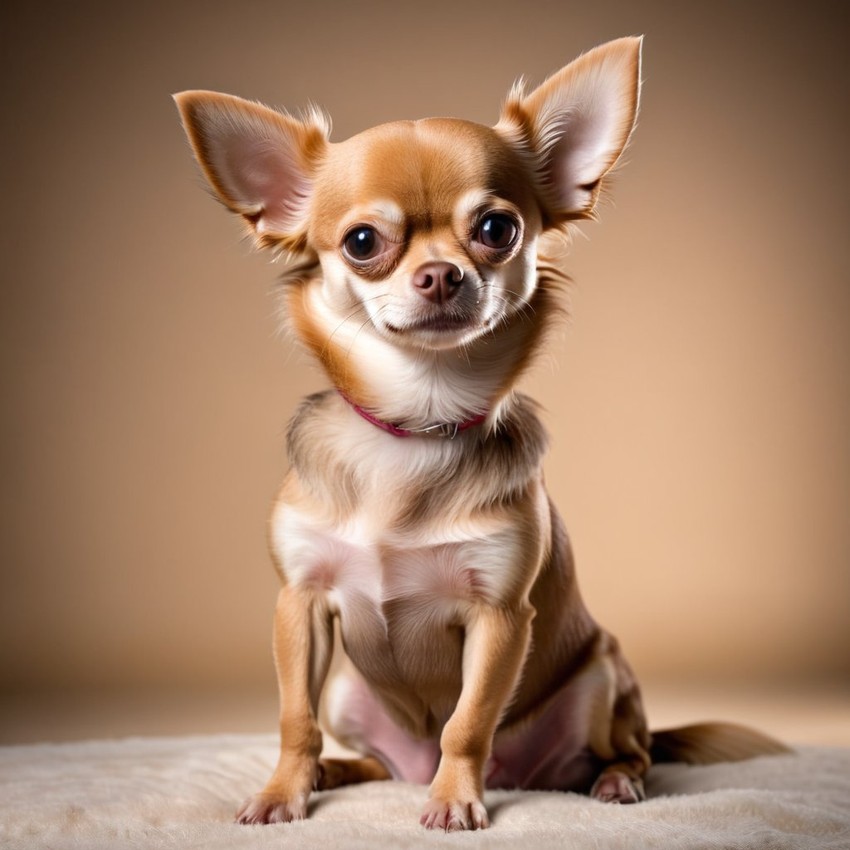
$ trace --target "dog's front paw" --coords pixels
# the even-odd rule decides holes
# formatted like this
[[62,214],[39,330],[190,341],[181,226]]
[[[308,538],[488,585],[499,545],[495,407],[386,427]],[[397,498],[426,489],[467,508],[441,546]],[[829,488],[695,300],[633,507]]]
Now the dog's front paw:
[[427,803],[420,819],[420,824],[429,829],[442,829],[446,831],[455,831],[481,829],[489,827],[489,819],[485,808],[481,801],[476,799],[470,801],[458,800],[446,800],[432,797]]
[[238,823],[247,825],[260,824],[286,823],[296,820],[301,820],[306,817],[307,801],[307,795],[299,795],[291,797],[265,791],[254,795],[245,801],[237,813],[235,818]]

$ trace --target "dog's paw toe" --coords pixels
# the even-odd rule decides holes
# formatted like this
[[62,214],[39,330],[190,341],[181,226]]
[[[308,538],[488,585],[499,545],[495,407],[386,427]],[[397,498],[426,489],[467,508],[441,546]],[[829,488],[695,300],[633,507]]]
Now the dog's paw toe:
[[626,804],[636,803],[646,798],[642,789],[642,783],[634,781],[624,773],[617,771],[611,771],[602,774],[596,781],[590,793],[591,797],[602,802]]
[[303,820],[306,816],[306,799],[299,798],[289,799],[262,791],[245,801],[237,813],[235,819],[237,823],[245,825],[286,823],[296,820]]
[[426,804],[419,823],[427,829],[441,829],[448,832],[468,830],[483,829],[489,827],[489,819],[485,808],[479,800],[467,801],[452,801],[436,799],[432,799]]

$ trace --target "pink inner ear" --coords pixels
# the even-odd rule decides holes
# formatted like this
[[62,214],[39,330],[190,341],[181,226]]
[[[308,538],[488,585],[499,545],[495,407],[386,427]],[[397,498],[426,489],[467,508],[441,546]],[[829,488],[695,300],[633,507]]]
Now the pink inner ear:
[[595,201],[597,184],[615,164],[627,143],[634,124],[640,90],[640,39],[631,37],[614,41],[596,48],[568,65],[522,100],[521,107],[534,129],[534,145],[540,160],[539,169],[548,200],[559,215],[588,214]]
[[608,140],[612,137],[610,113],[604,114],[579,115],[574,113],[565,124],[567,128],[549,152],[547,159],[550,185],[554,199],[561,209],[575,211],[583,210],[591,202],[591,193],[618,155]]
[[617,158],[618,150],[612,140],[619,136],[616,113],[604,102],[591,108],[582,107],[570,111],[563,122],[563,129],[559,137],[547,154],[547,169],[549,176],[549,187],[559,208],[570,211],[584,210],[591,201],[592,190]]
[[224,198],[232,208],[250,218],[259,233],[292,233],[303,221],[310,192],[310,181],[298,158],[298,140],[283,132],[275,137],[249,124],[243,127],[230,127],[228,132],[220,132],[208,139],[207,148],[210,166],[218,179]]
[[220,159],[213,157],[213,165],[222,180],[225,189],[243,213],[254,219],[257,231],[287,233],[297,229],[305,216],[310,189],[310,182],[293,150],[296,140],[283,138],[253,138],[234,134],[222,147]]

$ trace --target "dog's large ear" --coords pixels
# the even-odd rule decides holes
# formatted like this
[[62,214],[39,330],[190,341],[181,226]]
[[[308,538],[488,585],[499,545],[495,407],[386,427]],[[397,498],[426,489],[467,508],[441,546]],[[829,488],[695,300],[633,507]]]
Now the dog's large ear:
[[228,95],[202,91],[186,91],[174,96],[186,131],[198,162],[216,195],[230,210],[244,216],[261,247],[279,247],[298,253],[305,249],[307,217],[315,170],[327,149],[329,130],[327,119],[317,110],[300,120],[258,104]]
[[591,216],[605,175],[612,169],[626,146],[635,123],[640,91],[641,37],[627,37],[604,44],[579,57],[526,96],[519,85],[509,96],[496,130],[531,159],[543,204],[551,224]]

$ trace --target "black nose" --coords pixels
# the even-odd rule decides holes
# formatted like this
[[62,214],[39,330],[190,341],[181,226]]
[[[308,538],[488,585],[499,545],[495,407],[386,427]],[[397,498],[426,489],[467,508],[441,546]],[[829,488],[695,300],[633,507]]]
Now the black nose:
[[429,262],[419,267],[414,274],[412,282],[417,291],[425,298],[434,303],[441,304],[452,298],[456,293],[463,279],[463,271],[459,266],[446,262]]

